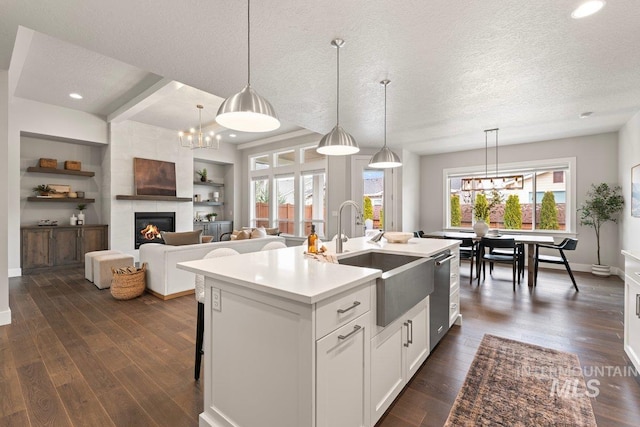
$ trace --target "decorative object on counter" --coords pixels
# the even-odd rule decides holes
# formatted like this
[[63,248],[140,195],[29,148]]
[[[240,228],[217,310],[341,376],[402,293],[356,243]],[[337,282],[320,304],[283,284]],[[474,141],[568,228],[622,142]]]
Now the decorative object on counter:
[[84,220],[80,219],[78,219],[76,223],[76,225],[84,225]]
[[213,196],[212,197],[214,202],[218,202],[219,200],[219,192],[213,192]]
[[194,201],[197,202],[201,202],[201,195],[199,194],[195,194],[194,197]]
[[409,239],[413,238],[413,233],[405,232],[399,232],[387,231],[389,232],[384,232],[384,238],[390,243],[407,243]]
[[76,193],[78,198],[84,198],[85,196],[85,192],[83,191],[77,191]]
[[311,224],[311,232],[308,237],[307,240],[307,253],[314,254],[318,253],[317,243],[318,237],[315,230],[315,224]]
[[50,189],[51,189],[51,193],[50,195],[55,198],[63,198],[68,197],[69,192],[71,191],[71,187],[69,185],[61,184],[47,184]]
[[214,212],[212,213],[207,213],[206,216],[207,220],[210,221],[215,221],[216,217],[218,214]]
[[[56,220],[40,219],[42,220],[39,220],[37,225],[40,226],[56,226],[58,225],[58,221]],[[76,224],[71,224],[74,225]]]
[[200,175],[200,181],[203,182],[207,182],[207,170],[208,169],[204,168],[201,170],[197,170],[196,173],[199,177]]
[[369,163],[369,166],[375,168],[393,168],[402,166],[399,156],[387,147],[387,143],[386,139],[387,133],[387,85],[391,82],[387,79],[380,82],[384,87],[384,145],[379,151],[374,154]]
[[593,227],[596,235],[597,249],[597,264],[592,264],[592,274],[605,277],[610,276],[610,265],[601,265],[600,248],[601,225],[609,221],[618,223],[618,214],[622,211],[624,204],[624,198],[621,194],[621,187],[617,185],[611,186],[606,183],[601,183],[597,185],[592,183],[591,189],[587,192],[587,197],[579,209],[580,215],[580,224]]
[[79,161],[68,160],[64,162],[64,169],[69,170],[81,171],[81,162]]
[[39,167],[43,168],[47,168],[56,169],[57,167],[57,159],[40,158],[38,164]]
[[77,225],[78,218],[77,218],[75,214],[71,214],[73,215],[70,218],[70,225],[74,225],[73,226]]
[[76,198],[78,197],[77,192],[69,192],[67,195],[67,197],[72,198]]
[[40,197],[49,197],[50,193],[54,192],[53,191],[49,186],[49,185],[44,184],[40,184],[32,189],[34,193],[35,193]]
[[86,209],[86,204],[78,204],[76,208],[80,211],[78,215],[78,220],[77,224],[79,225],[83,225],[85,220],[85,215],[83,211]]
[[251,75],[250,22],[250,0],[247,1],[247,85],[239,92],[226,99],[220,106],[215,121],[226,128],[246,132],[267,132],[275,130],[280,127],[280,122],[272,105],[264,98],[251,88],[250,79]]
[[181,131],[178,134],[180,145],[185,148],[196,149],[204,148],[213,149],[219,149],[219,135],[216,137],[214,131],[210,131],[209,135],[205,135],[202,131],[202,110],[204,106],[200,104],[195,106],[198,110],[199,118],[199,126],[197,130],[192,127],[187,132]]
[[[461,389],[457,396],[445,425],[447,427],[467,425],[552,425],[597,426],[585,381],[578,357],[574,354],[495,336],[485,334],[481,342]],[[564,393],[559,389],[563,384],[573,384],[572,393]],[[521,399],[525,401],[515,411],[513,403]],[[555,393],[551,385],[556,383],[561,385]]]
[[339,123],[339,68],[339,54],[340,48],[346,43],[341,39],[334,39],[331,43],[332,47],[336,48],[337,52],[337,105],[336,109],[337,117],[337,123],[333,129],[321,139],[316,150],[318,153],[326,155],[349,155],[354,154],[360,151],[357,143],[354,138],[341,127]]

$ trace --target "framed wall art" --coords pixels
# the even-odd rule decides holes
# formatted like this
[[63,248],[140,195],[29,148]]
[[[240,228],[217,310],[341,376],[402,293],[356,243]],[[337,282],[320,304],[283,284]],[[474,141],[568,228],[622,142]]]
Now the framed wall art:
[[176,180],[175,163],[141,158],[134,158],[134,177],[135,195],[176,196]]

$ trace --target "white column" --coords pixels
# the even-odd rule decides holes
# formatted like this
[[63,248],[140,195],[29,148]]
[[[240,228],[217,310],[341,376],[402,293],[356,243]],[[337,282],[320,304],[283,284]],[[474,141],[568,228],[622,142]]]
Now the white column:
[[[0,274],[0,325],[11,324],[11,312],[9,306],[8,260],[9,248],[8,229],[9,207],[9,195],[8,188],[10,188],[9,172],[9,148],[8,139],[9,134],[8,117],[9,104],[8,87],[8,72],[5,70],[0,70],[0,170],[5,170],[5,182],[7,185],[0,186],[0,242],[5,242],[5,244],[0,246],[0,271],[5,271],[7,274]],[[14,194],[19,194],[15,186],[14,188]]]

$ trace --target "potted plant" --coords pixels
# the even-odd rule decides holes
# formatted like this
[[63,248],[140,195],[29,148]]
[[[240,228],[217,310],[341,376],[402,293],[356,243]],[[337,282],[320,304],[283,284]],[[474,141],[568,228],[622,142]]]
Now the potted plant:
[[42,184],[37,186],[32,189],[37,195],[42,196],[48,196],[49,194],[54,192],[49,186],[45,184]]
[[76,208],[80,211],[78,215],[78,220],[80,224],[84,224],[85,219],[85,215],[83,211],[86,209],[86,204],[78,204]]
[[473,211],[475,222],[473,229],[477,236],[482,237],[486,235],[489,229],[490,217],[490,213],[494,207],[502,202],[502,196],[495,188],[491,192],[491,197],[489,200],[483,192],[476,195]]
[[196,173],[199,177],[200,175],[200,181],[203,182],[207,182],[207,170],[208,169],[204,168],[201,170],[197,170]]
[[597,249],[597,264],[592,265],[592,274],[599,276],[610,276],[610,265],[601,265],[600,250],[601,225],[609,221],[617,223],[618,219],[618,213],[623,209],[624,203],[624,199],[621,193],[621,186],[611,186],[605,183],[600,184],[592,184],[591,189],[587,194],[587,198],[583,203],[579,211],[581,215],[580,221],[581,225],[587,225],[593,227],[596,235]]
[[217,216],[217,213],[207,213],[206,216],[207,220],[210,221],[215,221],[215,217]]

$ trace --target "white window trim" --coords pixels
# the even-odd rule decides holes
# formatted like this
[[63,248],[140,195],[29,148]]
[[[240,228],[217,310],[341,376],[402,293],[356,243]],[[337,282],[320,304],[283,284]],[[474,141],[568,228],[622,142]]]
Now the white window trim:
[[[528,171],[535,172],[539,172],[543,170],[561,169],[568,168],[565,175],[566,181],[566,187],[569,193],[565,203],[565,210],[566,230],[516,230],[520,234],[532,233],[537,234],[568,234],[575,235],[577,232],[577,200],[576,157],[564,157],[566,158],[543,159],[530,161],[506,163],[499,163],[499,174],[519,173]],[[447,220],[450,216],[450,206],[449,199],[451,192],[449,184],[449,178],[481,173],[484,174],[486,170],[490,178],[494,174],[496,169],[495,164],[469,166],[443,169],[443,181],[444,185],[442,229],[454,229],[447,226]],[[503,231],[509,232],[509,230],[500,230]]]

